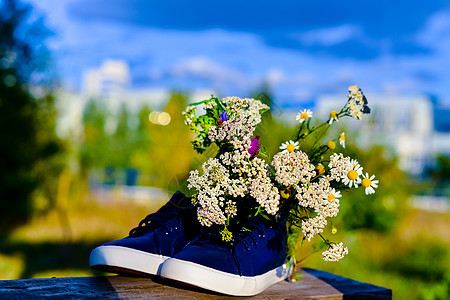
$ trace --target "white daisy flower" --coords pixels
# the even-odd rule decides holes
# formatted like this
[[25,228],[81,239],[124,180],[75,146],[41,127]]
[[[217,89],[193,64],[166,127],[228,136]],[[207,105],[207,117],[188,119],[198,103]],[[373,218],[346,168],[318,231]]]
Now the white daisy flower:
[[343,183],[351,188],[352,187],[358,188],[358,186],[361,182],[360,176],[362,175],[363,169],[359,164],[356,159],[352,159],[351,162],[352,168],[345,174],[341,178]]
[[342,196],[340,191],[337,191],[333,188],[332,188],[328,196],[327,200],[329,201],[333,201],[334,199],[341,198]]
[[339,142],[342,147],[345,148],[345,132],[342,132],[339,136]]
[[350,165],[351,164],[353,168],[357,168],[355,167],[359,168],[360,166],[359,162],[355,159],[351,159],[350,161]]
[[330,126],[333,122],[333,121],[337,121],[335,122],[339,121],[338,116],[338,112],[335,111],[331,111],[329,116],[329,120],[328,122]]
[[285,153],[289,152],[293,152],[294,150],[298,150],[299,145],[299,141],[295,142],[291,140],[287,141],[289,142],[281,143],[283,144],[279,148],[284,151],[281,151]]
[[306,119],[313,116],[313,112],[309,109],[304,109],[304,110],[299,112],[296,117],[296,120],[300,122],[298,123],[303,123]]
[[375,179],[375,175],[372,175],[370,178],[368,173],[362,175],[363,178],[361,184],[365,189],[366,196],[367,195],[376,193],[374,188],[378,188],[378,186],[379,180],[373,180]]

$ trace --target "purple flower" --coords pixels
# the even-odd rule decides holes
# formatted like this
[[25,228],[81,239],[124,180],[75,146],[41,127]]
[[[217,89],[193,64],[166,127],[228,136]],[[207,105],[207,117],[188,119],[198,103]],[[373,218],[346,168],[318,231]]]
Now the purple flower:
[[223,110],[219,117],[221,118],[219,119],[223,122],[228,120],[229,119],[227,115],[227,111],[225,110]]
[[258,154],[261,145],[260,145],[258,140],[259,138],[259,136],[255,137],[257,138],[252,138],[251,141],[251,145],[248,151],[251,156],[252,157]]

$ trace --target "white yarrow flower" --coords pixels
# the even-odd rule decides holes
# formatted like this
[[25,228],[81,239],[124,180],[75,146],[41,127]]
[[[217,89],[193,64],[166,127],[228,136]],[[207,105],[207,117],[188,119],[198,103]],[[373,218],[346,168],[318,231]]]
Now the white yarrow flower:
[[356,95],[360,89],[359,88],[357,85],[352,85],[351,87],[350,85],[348,89],[349,91],[352,95]]
[[338,261],[344,257],[344,255],[348,254],[348,249],[347,247],[343,247],[343,243],[342,242],[338,244],[332,244],[332,246],[326,251],[325,251],[322,253],[324,261]]

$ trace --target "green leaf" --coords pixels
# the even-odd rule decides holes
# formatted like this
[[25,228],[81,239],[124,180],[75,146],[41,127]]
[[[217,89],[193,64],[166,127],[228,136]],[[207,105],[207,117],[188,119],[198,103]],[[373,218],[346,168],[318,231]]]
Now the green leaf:
[[256,213],[253,215],[256,216],[260,213],[260,208],[262,207],[258,206]]
[[210,99],[205,99],[207,100],[204,100],[197,102],[189,104],[192,106],[195,106],[203,104],[208,102],[212,100]]
[[260,213],[265,219],[270,220],[271,220],[270,217],[269,217],[265,214],[264,213]]
[[306,122],[306,126],[309,132],[310,131],[311,131],[310,127],[311,119],[313,118],[308,118],[308,120]]
[[295,273],[297,274],[292,274],[291,279],[291,281],[295,282],[300,281],[304,279],[304,277],[303,273]]
[[225,107],[224,106],[218,98],[215,98],[214,100],[219,108],[220,108],[221,111],[225,110]]

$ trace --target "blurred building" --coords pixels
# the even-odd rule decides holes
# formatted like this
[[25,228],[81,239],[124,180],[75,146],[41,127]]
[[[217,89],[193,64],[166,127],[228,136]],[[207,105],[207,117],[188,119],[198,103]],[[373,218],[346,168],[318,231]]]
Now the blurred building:
[[[127,62],[120,60],[107,59],[97,68],[93,68],[85,71],[82,76],[82,84],[80,92],[61,90],[56,91],[55,95],[57,99],[58,112],[57,131],[58,135],[65,138],[71,136],[72,138],[81,137],[83,129],[82,119],[83,113],[89,101],[93,100],[101,104],[109,114],[106,125],[106,130],[111,133],[115,130],[117,123],[117,117],[120,110],[123,106],[131,113],[130,118],[130,125],[137,124],[137,113],[145,106],[153,111],[158,112],[163,110],[172,93],[170,89],[163,87],[148,87],[134,88],[129,66]],[[210,90],[199,90],[185,91],[189,95],[188,102],[197,102],[209,98],[214,92]]]
[[100,67],[87,70],[83,75],[82,84],[82,90],[85,95],[89,97],[115,98],[123,96],[124,93],[127,92],[131,85],[131,79],[129,66],[125,61],[117,60],[105,60]]
[[82,136],[83,128],[82,124],[83,112],[86,106],[88,98],[78,93],[71,92],[66,90],[59,89],[55,91],[56,105],[58,112],[57,116],[56,131],[57,135],[62,138],[69,138],[77,140]]
[[[372,111],[370,115],[365,115],[361,121],[348,118],[340,121],[357,133],[358,145],[365,147],[373,145],[386,145],[398,158],[398,163],[400,168],[414,175],[421,175],[429,167],[433,166],[436,155],[441,154],[450,154],[450,132],[437,128],[435,124],[442,124],[436,118],[435,112],[436,104],[430,97],[422,95],[412,96],[388,95],[367,95]],[[319,97],[314,112],[322,119],[328,119],[329,114],[332,110],[339,111],[342,107],[344,101],[342,95],[328,95]]]

